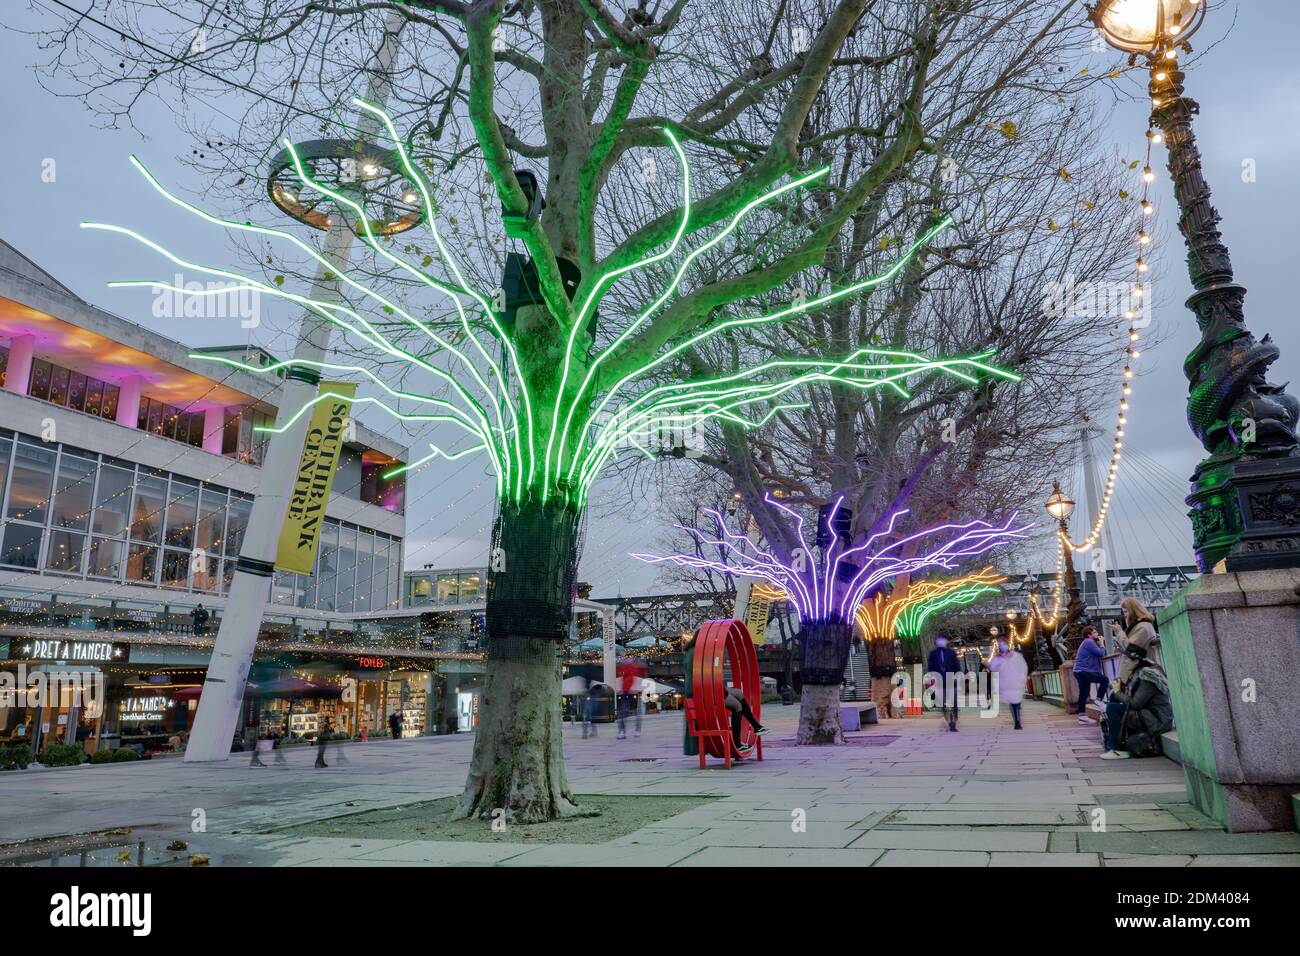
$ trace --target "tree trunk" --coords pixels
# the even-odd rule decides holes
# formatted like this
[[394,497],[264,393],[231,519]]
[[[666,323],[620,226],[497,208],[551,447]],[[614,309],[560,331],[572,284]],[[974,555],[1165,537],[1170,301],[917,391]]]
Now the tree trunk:
[[848,659],[853,630],[852,625],[836,620],[807,623],[800,631],[802,688],[800,722],[797,739],[799,745],[831,745],[844,743],[839,708],[839,693]]
[[531,499],[519,504],[502,503],[497,517],[489,559],[487,610],[488,656],[484,689],[470,770],[457,817],[502,818],[508,823],[533,823],[580,814],[569,790],[564,768],[561,699],[563,648],[570,626],[576,565],[579,515],[576,509],[553,501],[544,506]]

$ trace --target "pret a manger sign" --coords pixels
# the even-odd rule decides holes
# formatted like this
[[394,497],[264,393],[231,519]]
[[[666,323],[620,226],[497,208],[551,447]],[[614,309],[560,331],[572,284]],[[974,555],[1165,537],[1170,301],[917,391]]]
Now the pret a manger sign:
[[330,493],[340,459],[356,387],[355,383],[321,382],[321,399],[314,407],[306,435],[295,482],[278,543],[276,567],[282,570],[306,574],[312,573],[315,553],[318,547]]
[[11,640],[9,658],[19,660],[70,662],[127,662],[129,655],[128,645],[107,641],[60,639],[46,639]]
[[168,697],[161,695],[152,696],[132,697],[123,701],[120,706],[120,719],[124,722],[156,722],[164,719],[167,711],[172,707],[173,701]]

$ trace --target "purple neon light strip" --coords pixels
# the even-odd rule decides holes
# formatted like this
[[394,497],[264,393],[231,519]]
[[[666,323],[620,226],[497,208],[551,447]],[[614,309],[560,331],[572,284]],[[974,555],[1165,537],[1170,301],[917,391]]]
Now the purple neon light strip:
[[[892,535],[899,519],[910,512],[904,508],[892,514],[884,529],[854,548],[845,548],[837,536],[832,538],[820,570],[816,564],[803,573],[784,563],[745,534],[730,531],[722,514],[715,509],[704,509],[717,525],[719,537],[714,540],[698,528],[684,525],[675,526],[693,536],[702,547],[717,548],[736,559],[736,564],[685,554],[662,556],[634,552],[631,556],[647,563],[672,563],[727,575],[759,578],[787,593],[801,620],[819,620],[833,617],[849,623],[861,602],[888,578],[936,567],[951,570],[966,559],[984,554],[994,547],[1025,536],[1033,523],[1016,524],[1015,513],[1000,528],[980,519],[965,523],[946,523],[907,535],[874,552],[868,552],[878,539]],[[923,554],[907,558],[894,557],[891,553],[908,544],[947,531],[960,532],[957,536]],[[836,602],[834,596],[839,564],[844,560],[863,553],[870,553]],[[804,541],[802,515],[767,495],[767,502],[794,518],[800,542]],[[844,496],[837,499],[828,517],[831,529]]]

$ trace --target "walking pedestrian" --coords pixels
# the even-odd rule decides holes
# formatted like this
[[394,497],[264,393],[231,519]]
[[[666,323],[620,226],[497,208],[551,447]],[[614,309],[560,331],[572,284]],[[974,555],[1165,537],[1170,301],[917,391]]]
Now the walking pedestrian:
[[1028,675],[1028,665],[1024,655],[1017,650],[1012,650],[1006,638],[998,638],[997,651],[987,664],[988,671],[996,676],[998,698],[1000,702],[1010,706],[1013,718],[1013,729],[1022,730],[1021,713]]
[[1103,638],[1094,625],[1087,625],[1083,631],[1083,640],[1076,654],[1073,672],[1078,689],[1077,718],[1079,723],[1091,723],[1092,719],[1087,716],[1086,707],[1093,686],[1097,687],[1097,701],[1100,706],[1104,698],[1108,681],[1103,669],[1102,660],[1105,654],[1105,648]]
[[619,693],[617,696],[617,715],[618,731],[616,737],[618,740],[626,739],[626,723],[629,710],[629,693]]
[[741,689],[735,686],[728,686],[723,701],[730,714],[733,743],[737,752],[742,755],[749,753],[753,748],[741,740],[742,719],[748,722],[753,729],[756,736],[762,736],[768,732],[767,728],[760,724],[748,704]]
[[597,733],[595,719],[597,715],[599,688],[604,685],[594,683],[589,686],[587,695],[584,702],[583,731],[584,740],[589,736],[595,737]]
[[961,663],[954,649],[950,647],[946,636],[938,635],[935,639],[935,646],[928,656],[927,671],[938,682],[938,697],[943,715],[947,721],[949,732],[956,732],[958,715],[957,696],[957,683],[960,678]]
[[401,738],[403,725],[402,717],[398,711],[394,710],[390,715],[388,719],[391,737],[395,740]]
[[1103,759],[1124,759],[1136,756],[1154,756],[1160,753],[1160,735],[1174,728],[1174,718],[1167,677],[1160,667],[1148,659],[1146,648],[1131,642],[1125,649],[1126,660],[1131,661],[1132,676],[1122,689],[1113,693],[1107,705],[1106,751],[1101,755]]
[[321,724],[321,728],[317,736],[317,754],[315,764],[315,768],[325,768],[329,766],[325,761],[325,752],[328,741],[328,737],[331,732],[331,724],[328,717],[324,717]]

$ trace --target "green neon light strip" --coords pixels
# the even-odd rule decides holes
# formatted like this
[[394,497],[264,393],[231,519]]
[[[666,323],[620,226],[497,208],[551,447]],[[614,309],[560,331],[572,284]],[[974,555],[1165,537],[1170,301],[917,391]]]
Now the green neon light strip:
[[[309,176],[294,145],[286,139],[285,144],[290,154],[295,170],[301,181],[323,193],[338,204],[353,210],[364,230],[367,244],[385,259],[406,270],[409,274],[430,286],[446,293],[456,308],[463,330],[487,362],[498,383],[502,381],[501,371],[471,330],[459,297],[453,290],[385,250],[376,238],[364,209],[352,199],[317,182]],[[441,347],[456,355],[465,365],[477,385],[491,398],[501,432],[505,434],[506,428],[500,405],[495,398],[496,390],[485,381],[475,364],[427,326],[402,310],[398,310],[401,315],[420,329]],[[519,448],[518,425],[514,405],[507,399],[505,403],[510,415],[516,441],[516,458],[523,459]],[[441,251],[443,247],[431,206],[425,206],[430,211],[427,220]],[[387,307],[397,308],[394,303],[376,295]],[[458,268],[453,263],[453,268],[468,293]]]
[[448,453],[436,445],[430,444],[431,453],[415,462],[410,463],[382,474],[382,478],[387,479],[411,470],[441,456],[448,461],[455,461],[472,453],[484,449],[484,445],[475,446],[453,453]]
[[[82,222],[82,228],[107,231],[125,235],[141,243],[180,267],[232,280],[236,283],[235,290],[246,288],[294,301],[311,309],[322,317],[339,325],[376,347],[398,357],[422,366],[448,383],[481,420],[482,430],[476,429],[481,437],[489,435],[491,428],[480,406],[460,385],[456,379],[443,370],[393,345],[361,316],[349,308],[284,291],[239,274],[192,262],[175,255],[156,243],[128,228],[102,223]],[[176,291],[188,292],[169,283],[139,280],[110,283],[110,286],[144,286],[169,288]],[[355,317],[370,332],[366,335],[332,315],[335,310]],[[250,372],[267,374],[269,369],[246,366]],[[201,356],[204,360],[219,361],[215,356]],[[288,364],[313,364],[291,360]],[[230,293],[231,288],[213,292]]]
[[[548,437],[544,461],[543,503],[545,502],[550,481],[552,455],[559,426],[560,408],[567,390],[577,338],[586,326],[585,319],[602,290],[620,276],[662,260],[675,253],[689,225],[691,201],[690,168],[686,155],[675,135],[668,128],[664,132],[678,158],[682,173],[683,195],[681,221],[669,245],[661,253],[655,254],[621,268],[603,274],[593,285],[578,314],[577,320],[570,331],[566,345],[560,384],[552,412],[551,433]],[[559,456],[563,456],[566,431],[572,426],[572,405],[565,421],[565,433],[560,436]],[[561,466],[557,460],[556,471]]]
[[608,392],[605,397],[588,416],[581,429],[579,445],[575,450],[569,474],[577,467],[581,456],[581,446],[593,420],[602,413],[605,407],[628,383],[669,360],[679,353],[729,329],[771,323],[791,315],[817,308],[891,280],[920,249],[942,230],[954,223],[950,215],[920,237],[890,269],[879,275],[850,285],[799,306],[791,306],[766,315],[728,320],[715,324],[662,353],[620,379]]
[[896,621],[895,630],[900,637],[914,638],[920,635],[926,620],[935,613],[948,608],[967,606],[974,603],[989,594],[1000,592],[1000,588],[984,584],[972,584],[966,587],[936,598],[910,606],[901,613]]
[[[510,357],[522,400],[527,431],[528,464],[527,481],[531,486],[535,473],[535,442],[531,394],[514,343],[497,321],[496,316],[486,299],[469,285],[463,274],[458,262],[447,247],[437,227],[433,212],[435,208],[425,177],[410,160],[403,141],[388,114],[382,108],[355,97],[353,103],[381,120],[394,143],[404,170],[420,191],[425,207],[429,212],[426,220],[444,261],[453,272],[465,293],[474,299],[489,321],[495,335]],[[522,461],[516,480],[516,496],[522,496]],[[475,341],[476,346],[487,358],[487,353],[465,324],[466,334]]]
[[[904,360],[900,362],[872,364],[846,362],[820,362],[808,360],[775,360],[738,373],[701,382],[670,384],[651,389],[616,412],[582,465],[583,483],[587,482],[588,474],[603,465],[608,456],[601,453],[602,446],[617,440],[620,423],[635,414],[652,415],[669,407],[679,407],[681,401],[691,402],[748,395],[747,401],[775,397],[791,389],[821,381],[829,381],[861,390],[890,386],[906,398],[911,395],[898,383],[917,373],[943,371],[967,381],[977,380],[960,370],[963,365],[1014,381],[1020,380],[1019,376],[984,362],[992,353],[986,352],[970,358],[929,360],[913,353],[890,350],[864,349],[854,353],[853,359],[864,354],[881,355]],[[770,370],[788,368],[808,368],[812,370],[779,383],[762,383],[714,392],[707,390],[712,386],[767,374]],[[854,376],[839,374],[845,369],[861,372],[885,372],[878,377]],[[679,399],[670,393],[690,390]],[[648,409],[638,409],[643,404],[649,404]],[[657,401],[663,395],[668,395],[667,400]]]
[[[712,248],[734,231],[749,213],[766,203],[828,174],[828,167],[823,167],[771,190],[746,203],[719,232],[687,255],[662,293],[593,360],[579,388],[570,402],[560,442],[556,465],[557,469],[561,468],[568,437],[580,402],[593,381],[600,365],[631,337],[641,325],[675,293],[690,266],[698,257]],[[583,435],[589,429],[592,420],[599,416],[608,402],[625,382],[647,370],[649,364],[623,379],[607,395],[597,408],[589,414],[582,427]],[[581,436],[566,475],[572,477],[581,455],[582,440]],[[557,405],[565,397],[562,391],[557,400]]]
[[[278,229],[233,221],[214,216],[169,192],[134,154],[129,161],[154,189],[168,201],[210,223],[227,228],[286,240],[351,287],[389,308],[416,327],[435,337],[442,347],[468,365],[473,366],[462,353],[385,297],[352,279],[310,246],[291,234]],[[107,224],[82,222],[82,228],[99,229],[122,233],[139,241],[179,265],[256,287],[263,292],[298,302],[318,313],[321,308],[341,310],[357,319],[384,345],[372,340],[371,344],[416,363],[446,380],[469,398],[460,385],[444,371],[392,344],[355,312],[335,304],[287,293],[243,275],[183,260],[132,230]],[[499,405],[494,410],[505,431]],[[454,290],[444,285],[443,291],[454,294]],[[489,391],[489,399],[495,406],[495,400]]]
[[[625,446],[649,454],[643,442],[666,428],[690,428],[717,418],[751,428],[762,427],[781,411],[807,405],[778,401],[792,390],[824,381],[862,390],[888,388],[906,397],[912,375],[942,372],[969,384],[989,375],[1018,381],[1020,377],[988,363],[992,350],[968,357],[933,359],[906,351],[862,349],[841,360],[776,359],[742,372],[701,381],[660,385],[625,398],[624,388],[682,352],[727,330],[770,323],[824,306],[892,279],[916,253],[953,220],[946,218],[924,234],[885,272],[808,301],[764,314],[722,321],[663,351],[623,377],[588,410],[569,453],[569,438],[600,367],[676,294],[687,271],[702,254],[722,243],[754,209],[827,174],[827,168],[808,173],[749,200],[721,229],[682,258],[662,292],[588,365],[577,388],[571,386],[586,320],[610,286],[622,276],[672,257],[691,227],[691,175],[685,151],[671,130],[663,131],[682,169],[682,217],[671,240],[658,252],[599,276],[590,286],[570,328],[544,452],[539,454],[534,425],[533,402],[516,348],[485,296],[473,288],[439,231],[428,180],[411,161],[390,117],[380,108],[357,98],[353,103],[381,120],[396,146],[404,173],[419,191],[429,214],[426,219],[443,262],[457,282],[446,282],[390,253],[375,235],[361,203],[312,179],[292,143],[286,145],[300,180],[355,214],[367,245],[382,258],[452,301],[462,330],[494,381],[488,382],[471,356],[387,297],[347,275],[304,242],[281,230],[217,218],[171,194],[134,156],[131,164],[169,201],[211,223],[291,242],[368,302],[378,304],[435,343],[452,368],[443,368],[397,345],[356,310],[344,305],[285,291],[258,280],[181,259],[132,230],[93,222],[82,226],[127,234],[182,267],[236,282],[236,289],[190,291],[162,282],[114,283],[172,289],[187,294],[224,294],[246,288],[297,303],[383,354],[431,373],[449,387],[456,402],[392,388],[378,374],[357,365],[291,360],[260,368],[217,356],[195,355],[265,375],[296,364],[358,373],[393,399],[432,405],[435,413],[407,413],[381,399],[363,396],[352,402],[373,404],[401,421],[450,423],[474,436],[477,444],[453,454],[431,444],[432,454],[388,473],[392,476],[440,457],[451,461],[483,449],[491,456],[499,495],[519,500],[536,490],[543,499],[557,490],[580,508],[601,468]],[[476,332],[460,295],[469,295],[482,313],[515,376],[518,405],[505,390],[506,375]],[[280,426],[258,429],[272,433],[296,422],[320,401],[346,397],[328,392],[312,399]],[[454,375],[456,362],[464,364],[481,401]]]

